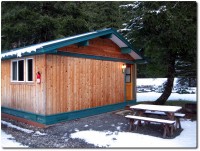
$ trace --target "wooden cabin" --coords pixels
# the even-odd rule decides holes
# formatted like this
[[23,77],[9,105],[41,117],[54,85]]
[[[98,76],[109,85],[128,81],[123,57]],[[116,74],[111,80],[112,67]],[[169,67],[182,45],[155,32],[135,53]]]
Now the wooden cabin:
[[136,103],[136,63],[142,63],[145,61],[141,55],[115,30],[109,28],[56,40],[7,51],[1,54],[1,111],[3,116],[41,126],[45,126],[60,122],[107,112],[123,108],[128,104],[132,104]]

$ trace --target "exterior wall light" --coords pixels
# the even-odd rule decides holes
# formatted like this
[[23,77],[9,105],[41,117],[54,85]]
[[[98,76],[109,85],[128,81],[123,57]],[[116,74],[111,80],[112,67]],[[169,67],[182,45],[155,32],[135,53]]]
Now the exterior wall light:
[[126,64],[123,64],[122,67],[122,73],[124,73],[126,68]]

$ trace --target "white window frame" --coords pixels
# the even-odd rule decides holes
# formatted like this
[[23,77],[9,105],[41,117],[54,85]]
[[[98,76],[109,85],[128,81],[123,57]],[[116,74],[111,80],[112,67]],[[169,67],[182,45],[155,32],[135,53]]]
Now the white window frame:
[[[34,70],[33,72],[34,68],[34,59],[32,58],[26,58],[26,82],[31,83],[35,82],[34,81]],[[28,81],[28,60],[32,60],[32,81]]]
[[[24,75],[24,80],[23,81],[19,81],[18,77],[19,79],[18,74],[18,62],[22,60],[24,61],[24,72],[25,72],[25,59],[14,59],[16,60],[11,60],[11,82],[16,82],[20,83],[21,82],[25,82],[25,77]],[[13,80],[13,62],[17,62],[17,80]],[[24,73],[23,73],[23,74],[24,74]]]

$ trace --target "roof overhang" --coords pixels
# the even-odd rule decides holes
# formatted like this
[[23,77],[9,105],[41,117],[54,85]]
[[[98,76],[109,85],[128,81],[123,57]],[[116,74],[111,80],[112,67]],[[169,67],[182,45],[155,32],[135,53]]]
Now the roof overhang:
[[[144,62],[145,64],[145,60],[139,52],[134,49],[128,41],[115,30],[110,28],[107,29],[99,30],[92,32],[87,33],[69,37],[64,38],[47,42],[42,43],[25,47],[11,50],[6,52],[4,52],[1,54],[1,58],[2,60],[6,59],[10,59],[14,58],[27,56],[32,55],[52,53],[53,52],[55,53],[57,49],[62,47],[74,44],[76,44],[80,46],[87,46],[88,44],[88,40],[93,39],[98,37],[103,38],[107,38],[111,40],[117,45],[121,48],[121,52],[125,54],[125,53],[130,55],[133,58],[134,62]],[[124,51],[125,47],[128,51]]]

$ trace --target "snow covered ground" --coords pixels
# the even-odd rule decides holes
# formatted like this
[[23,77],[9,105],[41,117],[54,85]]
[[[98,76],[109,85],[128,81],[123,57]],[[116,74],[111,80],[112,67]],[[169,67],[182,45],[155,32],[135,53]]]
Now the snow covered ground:
[[20,143],[15,141],[15,139],[12,135],[6,134],[2,129],[1,131],[1,146],[4,148],[26,148],[29,146],[25,146]]
[[[169,139],[165,139],[158,137],[131,132],[126,132],[120,131],[120,127],[121,126],[117,127],[116,131],[97,131],[90,129],[81,131],[77,130],[73,133],[71,133],[70,138],[75,139],[75,138],[83,140],[88,143],[94,145],[98,147],[107,147],[114,148],[112,147],[121,148],[174,148],[195,148],[197,145],[197,125],[196,121],[192,121],[183,119],[181,123],[183,130],[177,137]],[[14,148],[26,148],[29,146],[24,146],[21,144],[15,141],[15,138],[1,130],[1,143],[2,147],[7,148],[5,147]],[[2,124],[6,124],[6,125],[18,130],[22,131],[26,133],[32,131],[32,130],[25,129],[7,122],[3,122]],[[34,132],[33,130],[33,135],[38,134],[36,135],[40,135],[42,134],[38,131]],[[49,135],[45,133],[44,135]]]
[[[161,96],[162,93],[152,92],[148,92],[144,93],[137,93],[137,102],[146,101],[154,101]],[[171,93],[170,97],[168,99],[169,101],[178,100],[194,101],[196,102],[197,100],[197,95],[195,94],[185,94]]]
[[148,148],[152,147],[154,148],[158,147],[165,148],[187,148],[196,147],[197,145],[196,129],[197,129],[196,125],[196,121],[193,122],[188,120],[181,121],[181,122],[183,130],[180,135],[173,139],[165,139],[146,135],[134,133],[135,132],[120,132],[114,131],[116,132],[104,131],[95,131],[93,130],[79,131],[72,134],[71,135],[72,138],[77,138],[82,139],[87,142],[99,147],[111,147],[111,148],[115,147],[120,148],[118,147],[127,148]]
[[[137,81],[137,86],[145,85],[149,85],[160,86],[168,79],[166,78],[138,78]],[[154,101],[161,96],[162,93],[152,92],[148,92],[144,93],[137,93],[137,102],[144,101]],[[197,101],[197,93],[195,94],[183,94],[175,93],[171,93],[170,97],[168,99],[169,101],[178,100],[195,101]],[[176,83],[176,81],[179,79],[175,78],[174,83],[174,87]]]
[[[25,146],[21,144],[20,143],[15,141],[15,139],[12,135],[6,134],[2,129],[1,132],[1,146],[4,148],[28,148],[28,146]],[[32,135],[36,136],[41,135],[47,135],[44,133],[40,133],[42,132],[36,131],[35,133],[33,132],[35,131],[23,128],[20,127],[12,124],[12,123],[1,120],[1,124],[3,124],[7,126],[8,127],[21,131],[27,133],[34,133],[34,134]]]

